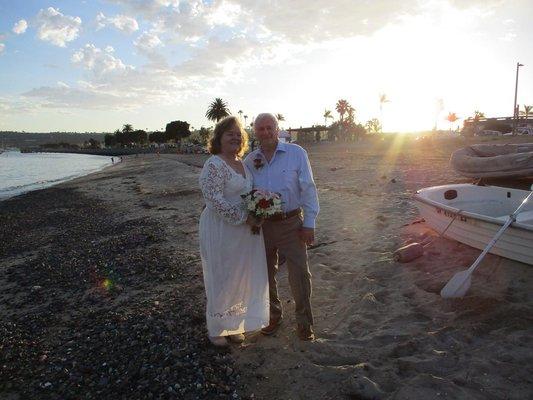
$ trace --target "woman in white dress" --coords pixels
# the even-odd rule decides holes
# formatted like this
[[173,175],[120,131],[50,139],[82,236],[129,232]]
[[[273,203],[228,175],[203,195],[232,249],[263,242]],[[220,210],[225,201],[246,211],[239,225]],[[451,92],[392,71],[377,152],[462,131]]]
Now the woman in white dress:
[[236,117],[231,116],[223,119],[215,127],[213,137],[210,141],[209,152],[214,155],[206,161],[200,175],[200,185],[206,204],[200,218],[200,250],[207,301],[206,316],[209,339],[216,346],[228,346],[227,337],[232,341],[239,343],[245,339],[243,333],[260,329],[269,323],[268,275],[263,235],[252,234],[251,227],[259,222],[249,215],[240,196],[253,189],[252,175],[240,158],[247,148],[247,135]]

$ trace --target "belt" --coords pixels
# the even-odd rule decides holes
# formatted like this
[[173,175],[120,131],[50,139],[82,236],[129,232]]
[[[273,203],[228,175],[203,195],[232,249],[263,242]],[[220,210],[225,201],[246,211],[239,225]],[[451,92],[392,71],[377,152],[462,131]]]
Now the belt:
[[266,217],[266,221],[279,221],[294,217],[295,216],[300,215],[301,211],[301,209],[299,208],[285,213],[281,213],[275,214],[267,218]]

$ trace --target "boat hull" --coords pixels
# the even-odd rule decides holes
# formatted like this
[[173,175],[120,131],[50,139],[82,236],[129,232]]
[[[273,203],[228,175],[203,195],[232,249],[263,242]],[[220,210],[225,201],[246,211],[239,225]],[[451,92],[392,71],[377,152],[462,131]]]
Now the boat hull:
[[[435,195],[431,198],[423,192],[434,188],[421,189],[415,196],[415,203],[426,223],[436,231],[440,233],[445,229],[458,211],[462,210],[452,224],[445,233],[444,237],[458,241],[480,250],[484,249],[497,232],[506,221],[506,215],[494,217],[479,214],[468,210],[468,202],[460,199],[462,192],[466,193],[472,185],[448,185],[439,187],[442,193],[452,190],[459,192],[457,202],[443,200],[442,202],[435,200]],[[530,225],[530,220],[524,218],[522,223],[518,222],[513,223],[505,232],[490,251],[490,253],[528,264],[533,266],[533,224]],[[529,206],[524,216],[532,212]],[[524,191],[512,190],[513,194],[517,192],[528,193]]]

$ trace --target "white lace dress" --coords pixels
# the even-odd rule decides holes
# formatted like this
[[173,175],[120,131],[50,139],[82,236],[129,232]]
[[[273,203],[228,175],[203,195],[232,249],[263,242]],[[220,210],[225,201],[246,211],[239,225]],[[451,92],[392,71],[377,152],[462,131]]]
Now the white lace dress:
[[247,213],[240,195],[249,192],[252,188],[252,174],[243,163],[246,178],[235,171],[216,155],[209,158],[205,163],[199,179],[206,206],[201,215],[199,228],[200,242],[200,249],[207,300],[206,318],[209,336],[224,336],[256,330],[268,325],[269,315],[268,276],[263,235],[253,235],[249,225],[245,224]]

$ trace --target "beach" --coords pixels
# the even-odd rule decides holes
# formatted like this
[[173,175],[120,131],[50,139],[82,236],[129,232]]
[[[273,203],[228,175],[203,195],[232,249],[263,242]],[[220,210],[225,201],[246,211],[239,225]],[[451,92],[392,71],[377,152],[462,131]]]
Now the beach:
[[[280,291],[285,310],[283,326],[272,338],[254,334],[243,343],[221,351],[208,345],[204,316],[205,300],[198,247],[198,220],[203,204],[197,178],[206,155],[148,154],[126,156],[122,162],[85,177],[0,202],[0,397],[7,399],[55,398],[302,399],[527,399],[533,394],[533,268],[526,265],[489,254],[473,276],[472,288],[465,299],[445,300],[438,293],[454,273],[469,266],[481,251],[441,237],[422,223],[411,197],[417,189],[441,184],[469,182],[448,167],[451,152],[467,143],[462,139],[397,139],[348,143],[320,143],[307,146],[317,185],[321,208],[317,223],[316,242],[308,251],[314,289],[312,299],[317,341],[301,343],[295,335],[294,307],[285,268],[279,273]],[[404,265],[394,261],[392,252],[404,244],[436,237],[424,256]],[[521,142],[528,138],[505,138]]]

